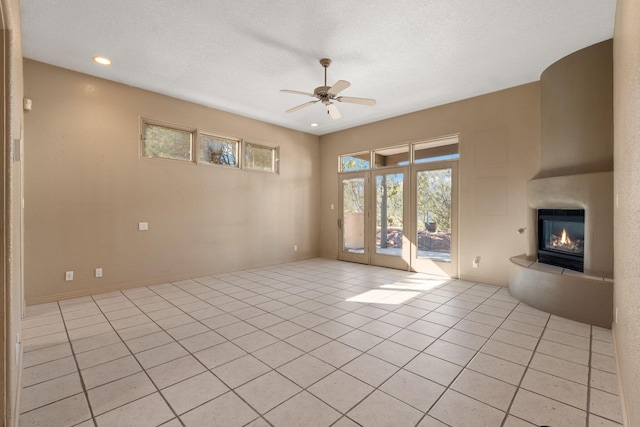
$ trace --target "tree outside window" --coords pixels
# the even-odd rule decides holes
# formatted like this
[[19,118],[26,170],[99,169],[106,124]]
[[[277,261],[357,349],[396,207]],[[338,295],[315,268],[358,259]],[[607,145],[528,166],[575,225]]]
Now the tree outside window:
[[147,157],[189,161],[193,160],[192,154],[193,148],[193,131],[187,131],[148,123],[144,123],[143,130],[143,156]]
[[245,143],[244,161],[243,168],[247,169],[272,172],[277,172],[276,167],[276,162],[277,148],[260,145],[252,143]]
[[205,134],[200,134],[199,140],[200,144],[200,148],[199,159],[204,162],[212,164],[236,167],[238,167],[238,149],[239,141],[230,139],[223,138]]

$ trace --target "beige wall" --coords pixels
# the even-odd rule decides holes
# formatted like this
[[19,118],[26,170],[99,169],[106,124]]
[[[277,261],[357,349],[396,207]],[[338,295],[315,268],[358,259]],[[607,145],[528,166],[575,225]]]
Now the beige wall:
[[[527,226],[527,233],[532,232],[526,198],[526,183],[539,172],[539,137],[540,133],[539,84],[533,83],[521,86],[323,136],[321,138],[320,253],[324,257],[337,258],[339,237],[337,223],[339,211],[330,209],[331,204],[338,206],[339,191],[337,169],[337,158],[341,154],[391,146],[403,143],[454,134],[460,134],[459,200],[460,278],[507,286],[509,257],[530,252],[527,236],[515,233],[518,228]],[[472,269],[472,263],[474,256],[481,256],[480,268]]]
[[622,383],[628,418],[627,426],[640,426],[640,282],[640,269],[639,256],[640,228],[638,224],[640,216],[640,49],[640,3],[635,0],[618,0],[617,5],[614,42],[614,192],[618,200],[614,208],[614,239],[615,265],[614,310],[618,309],[618,321],[613,325],[619,365],[619,377]]
[[[317,256],[318,246],[319,137],[272,125],[25,59],[25,95],[33,100],[33,110],[25,114],[25,278],[27,303],[98,292],[120,287],[268,265]],[[280,175],[234,170],[206,165],[195,165],[176,161],[139,158],[140,116],[280,146]],[[149,222],[149,232],[139,232],[136,227],[140,221]],[[74,282],[64,282],[66,270],[75,271]],[[94,278],[95,267],[103,268],[104,278]]]

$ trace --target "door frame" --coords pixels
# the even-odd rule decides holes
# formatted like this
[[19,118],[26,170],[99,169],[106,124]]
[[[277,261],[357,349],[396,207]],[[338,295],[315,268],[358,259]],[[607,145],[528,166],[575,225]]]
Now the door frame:
[[[366,163],[338,173],[339,191],[338,246],[338,259],[347,261],[430,274],[452,278],[459,278],[459,134],[455,134],[432,139],[410,142],[386,149],[376,149],[351,154],[339,155],[339,162],[354,157]],[[434,169],[452,168],[450,262],[440,261],[424,258],[418,258],[418,245],[417,178],[419,172]],[[376,176],[401,172],[405,174],[403,178],[403,231],[402,256],[385,255],[376,252],[376,208]],[[344,179],[363,178],[365,187],[363,242],[362,252],[356,251],[344,252],[344,202],[343,197]],[[406,145],[410,151],[408,161],[395,159],[392,165],[384,166],[385,162],[380,162],[381,167],[370,167],[377,164],[375,160],[378,152],[400,149]],[[444,149],[440,147],[455,145],[455,149]]]

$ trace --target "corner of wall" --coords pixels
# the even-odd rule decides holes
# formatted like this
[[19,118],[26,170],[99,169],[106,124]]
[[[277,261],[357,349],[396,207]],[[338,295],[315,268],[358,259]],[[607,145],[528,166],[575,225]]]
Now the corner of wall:
[[4,378],[3,425],[18,426],[19,400],[21,384],[22,350],[20,335],[23,302],[22,237],[22,175],[23,171],[22,152],[22,131],[23,117],[22,104],[23,92],[22,53],[19,0],[0,0],[0,6],[2,18],[2,67],[4,79],[2,92],[4,121],[3,136],[3,187],[2,191],[4,202],[2,233],[4,250],[3,257],[3,335],[3,370]]
[[640,212],[640,171],[637,166],[640,162],[640,76],[640,51],[636,48],[640,42],[640,2],[633,0],[617,0],[614,36],[614,201],[614,275],[615,279],[614,298],[614,312],[616,313],[613,327],[618,368],[621,381],[621,394],[626,421],[625,425],[634,426],[640,425],[640,358],[640,288],[637,283],[640,272],[640,266],[637,261],[640,232],[637,223]]

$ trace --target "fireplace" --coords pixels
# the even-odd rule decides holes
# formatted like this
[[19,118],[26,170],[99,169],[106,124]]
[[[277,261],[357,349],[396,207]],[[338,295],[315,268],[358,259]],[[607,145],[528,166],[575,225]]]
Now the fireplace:
[[585,214],[584,209],[538,209],[538,262],[545,263],[581,272],[584,272]]

